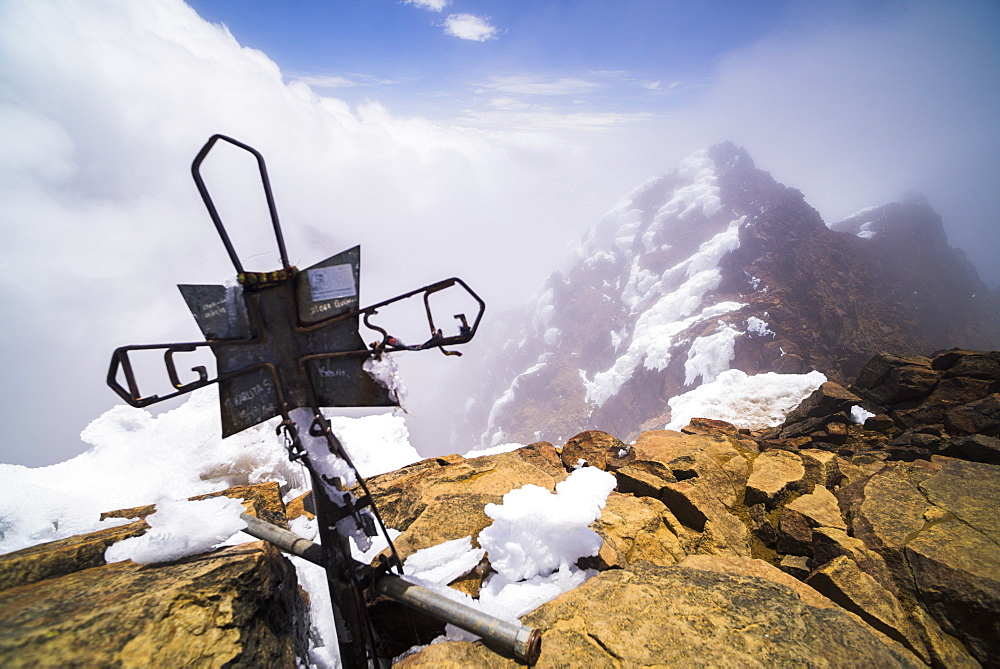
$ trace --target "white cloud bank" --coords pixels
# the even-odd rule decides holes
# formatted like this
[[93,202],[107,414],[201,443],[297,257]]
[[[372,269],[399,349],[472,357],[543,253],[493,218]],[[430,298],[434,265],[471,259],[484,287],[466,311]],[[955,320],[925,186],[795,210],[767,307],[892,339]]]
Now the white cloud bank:
[[[494,307],[513,304],[547,274],[543,263],[514,263],[525,251],[524,239],[534,235],[533,254],[546,246],[554,254],[603,197],[577,197],[575,183],[591,181],[584,149],[547,136],[476,131],[393,114],[374,101],[353,108],[296,80],[286,84],[280,69],[261,52],[241,46],[225,27],[209,24],[181,1],[42,3],[14,0],[0,4],[0,220],[4,242],[0,257],[0,302],[10,324],[0,334],[5,360],[1,419],[7,430],[0,461],[38,465],[59,461],[82,450],[78,431],[118,400],[103,383],[112,349],[123,344],[201,340],[201,336],[174,286],[179,283],[222,283],[234,272],[190,179],[190,161],[212,133],[228,134],[259,149],[266,159],[291,261],[301,268],[361,242],[364,249],[362,300],[369,304],[450,276],[462,276]],[[247,269],[269,270],[279,266],[256,171],[250,156],[219,145],[202,170]],[[432,353],[410,355],[427,361],[401,364],[416,399],[409,409],[420,415],[419,397],[436,394],[434,371],[415,369],[461,363]],[[407,341],[427,338],[418,308],[393,333]]]
[[[562,249],[632,187],[673,167],[690,152],[727,138],[745,145],[760,166],[796,188],[829,219],[893,198],[907,188],[922,189],[943,215],[952,241],[988,270],[1000,252],[1000,193],[992,182],[1000,169],[1000,12],[994,3],[963,3],[963,11],[933,3],[907,3],[864,25],[805,26],[728,54],[708,76],[660,109],[591,106],[569,110],[526,104],[512,91],[502,108],[483,100],[462,101],[451,123],[397,115],[375,101],[352,107],[299,81],[286,82],[278,66],[260,51],[243,47],[224,27],[207,23],[179,0],[41,3],[30,0],[5,0],[0,9],[0,305],[6,318],[0,337],[4,358],[0,419],[6,431],[0,461],[38,465],[60,461],[84,448],[77,435],[86,424],[117,401],[103,383],[111,350],[122,344],[196,340],[201,338],[174,286],[178,283],[219,283],[231,278],[232,268],[190,180],[189,163],[208,136],[221,131],[257,148],[265,155],[292,262],[303,267],[360,242],[364,248],[362,300],[368,304],[445,277],[461,276],[485,298],[492,313],[524,301],[556,264]],[[205,166],[206,177],[241,252],[254,270],[277,266],[254,167],[236,152],[218,151]],[[425,353],[401,357],[402,375],[411,392],[410,420],[426,419],[425,397],[460,406],[439,373],[441,367],[461,368],[463,361]],[[521,83],[588,81],[570,73],[540,78],[530,72]],[[445,451],[451,444],[421,439],[413,426],[414,444],[424,453]],[[642,80],[676,81],[674,72],[650,72]]]

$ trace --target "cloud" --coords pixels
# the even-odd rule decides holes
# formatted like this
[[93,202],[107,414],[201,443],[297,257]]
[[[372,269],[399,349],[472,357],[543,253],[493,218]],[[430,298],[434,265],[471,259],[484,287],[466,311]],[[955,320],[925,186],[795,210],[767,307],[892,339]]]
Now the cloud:
[[555,96],[574,96],[593,92],[601,89],[605,86],[600,83],[572,77],[546,78],[534,75],[511,75],[509,76],[495,76],[478,85],[481,91],[495,91],[509,94]]
[[397,83],[395,81],[362,74],[353,74],[349,76],[329,75],[290,75],[289,79],[294,82],[304,84],[313,88],[327,89],[389,85]]
[[1000,192],[989,183],[1000,171],[1000,45],[995,27],[1000,24],[1000,8],[984,3],[968,3],[963,11],[933,3],[913,3],[874,22],[829,22],[803,30],[779,34],[727,54],[692,103],[667,113],[658,123],[660,136],[685,137],[695,146],[726,137],[745,145],[759,165],[772,172],[777,179],[802,190],[807,200],[831,223],[863,207],[892,201],[911,188],[923,192],[943,217],[951,244],[966,250],[990,285],[1000,285],[1000,269],[993,259],[1000,253],[1000,231],[995,212],[1000,211]]
[[441,12],[445,8],[451,4],[451,0],[404,0],[404,4],[412,5],[416,7],[430,11]]
[[364,84],[355,79],[333,75],[310,75],[308,76],[298,76],[294,77],[294,81],[301,83],[314,88],[339,88],[359,86]]
[[[190,161],[211,133],[225,132],[264,153],[292,261],[302,268],[359,242],[364,249],[362,300],[369,304],[448,276],[461,276],[485,298],[491,315],[523,302],[558,264],[561,251],[637,183],[671,169],[688,152],[727,138],[746,145],[760,167],[803,192],[828,220],[892,198],[907,187],[923,190],[944,216],[951,242],[966,249],[998,285],[1000,193],[992,182],[1000,171],[1000,56],[995,35],[997,9],[958,11],[910,2],[880,22],[810,26],[732,51],[704,76],[683,78],[685,96],[655,95],[660,107],[626,105],[609,79],[596,75],[493,77],[478,85],[480,99],[462,100],[451,117],[403,117],[375,102],[353,106],[283,72],[262,52],[241,46],[224,27],[210,24],[178,0],[108,3],[10,1],[0,9],[0,259],[0,307],[11,325],[0,329],[5,358],[0,419],[8,432],[0,447],[0,461],[38,464],[62,460],[83,448],[77,435],[90,420],[119,400],[103,385],[111,350],[123,344],[201,340],[174,284],[225,282],[233,270],[190,179]],[[256,256],[249,269],[274,269],[277,260],[254,167],[242,154],[220,150],[205,165],[207,179],[241,255]],[[477,340],[460,360],[418,353],[400,358],[412,403],[408,423],[433,415],[424,397],[446,397],[442,365],[457,368],[483,351]],[[405,331],[421,317],[419,304],[414,318],[401,317],[391,329],[405,341],[425,335]],[[435,442],[412,427],[413,443],[427,455]],[[640,80],[676,81],[682,75],[666,72]],[[565,111],[560,96],[589,101]]]
[[463,13],[461,14],[452,14],[447,17],[442,25],[446,33],[464,40],[477,41],[482,42],[496,38],[497,28],[489,23],[488,19],[470,14]]
[[[353,107],[292,80],[261,52],[241,46],[224,27],[207,23],[179,0],[151,0],[141,3],[6,3],[0,28],[0,226],[4,241],[0,256],[0,308],[11,324],[0,331],[5,358],[0,419],[8,432],[0,447],[0,461],[40,464],[62,460],[84,448],[77,435],[93,418],[120,401],[103,383],[112,350],[124,344],[198,340],[202,339],[175,286],[179,283],[221,283],[232,279],[233,268],[190,179],[190,161],[211,134],[221,132],[250,144],[264,154],[292,262],[302,268],[359,243],[364,249],[362,300],[369,304],[450,276],[461,276],[496,310],[515,305],[543,281],[568,238],[631,181],[627,175],[580,195],[576,184],[591,182],[594,160],[583,158],[592,149],[550,134],[475,129],[416,117],[400,117],[375,102]],[[274,270],[278,262],[255,167],[245,154],[219,146],[202,169],[239,253],[250,270]],[[411,417],[427,416],[421,398],[436,397],[441,368],[457,359],[413,354],[399,361],[411,392]],[[426,335],[420,306],[410,315],[382,314],[396,336],[415,341]]]

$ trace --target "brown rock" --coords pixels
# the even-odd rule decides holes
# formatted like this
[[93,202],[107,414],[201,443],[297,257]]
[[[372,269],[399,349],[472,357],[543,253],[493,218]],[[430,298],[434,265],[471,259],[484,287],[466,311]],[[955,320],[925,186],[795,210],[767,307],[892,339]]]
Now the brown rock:
[[725,574],[762,578],[791,588],[805,604],[818,608],[835,608],[835,604],[812,588],[778,568],[763,560],[743,557],[734,557],[694,555],[684,559],[678,566]]
[[799,514],[807,520],[810,527],[831,527],[847,531],[847,527],[842,516],[836,497],[827,488],[820,486],[816,486],[811,493],[799,497],[786,505],[785,511]]
[[780,559],[779,567],[782,571],[798,580],[805,580],[811,571],[810,563],[811,561],[808,557],[795,555],[785,555]]
[[945,458],[935,458],[936,463],[941,464],[939,469],[919,482],[918,486],[929,502],[958,518],[963,523],[987,536],[992,541],[1000,546],[1000,523],[998,519],[1000,512],[1000,467],[985,464]]
[[686,434],[696,434],[720,436],[736,436],[738,433],[738,428],[734,425],[725,421],[706,418],[693,418],[688,425],[680,431]]
[[771,450],[760,454],[754,461],[753,468],[746,485],[746,504],[764,503],[769,509],[774,508],[792,492],[801,490],[805,483],[806,471],[801,457],[794,453],[781,450]]
[[947,411],[945,415],[945,423],[949,433],[959,435],[979,433],[989,436],[1000,436],[1000,393],[994,393],[986,397],[971,403],[953,408]]
[[687,556],[675,532],[683,532],[678,521],[660,501],[647,497],[638,497],[612,492],[599,520],[590,526],[605,540],[598,556],[599,563],[592,565],[602,569],[626,567],[639,561],[647,561],[657,565],[670,566]]
[[933,667],[978,669],[982,665],[974,659],[965,647],[954,637],[945,633],[931,616],[919,606],[915,606],[908,611],[911,621],[920,632],[925,645],[931,657],[931,663]]
[[868,547],[881,553],[897,587],[905,597],[922,604],[940,625],[943,631],[958,638],[978,661],[988,664],[1000,649],[1000,552],[996,520],[1000,515],[997,467],[936,456],[930,460],[889,466],[867,481],[841,490],[846,496],[862,489],[863,501],[845,500],[854,511],[851,520],[853,531]]
[[926,662],[930,663],[930,657],[918,631],[908,619],[906,613],[894,594],[885,589],[873,578],[859,569],[855,563],[846,556],[841,556],[817,569],[805,581],[818,591],[847,610],[853,612],[874,628],[902,644]]
[[150,527],[143,519],[127,525],[109,528],[85,535],[69,537],[58,541],[41,544],[10,553],[0,555],[0,590],[33,583],[105,564],[104,554],[108,546],[127,538],[142,535]]
[[818,449],[801,449],[798,453],[806,470],[806,478],[810,483],[832,489],[840,485],[842,477],[838,458],[834,453]]
[[742,496],[747,468],[745,464],[753,455],[749,452],[741,452],[728,438],[704,435],[686,435],[678,432],[663,430],[642,433],[634,444],[637,460],[657,462],[667,467],[676,481],[686,481],[692,485],[709,489],[727,508],[737,504]]
[[930,359],[920,356],[895,356],[882,353],[875,356],[865,364],[859,372],[852,388],[868,399],[882,406],[911,399],[922,398],[929,393],[939,373],[932,369]]
[[960,639],[975,658],[988,667],[994,661],[1000,645],[1000,549],[983,534],[955,518],[948,519],[932,524],[905,545],[905,555],[916,585],[917,597],[939,623],[944,631]]
[[822,565],[832,561],[841,556],[845,556],[849,558],[864,572],[875,579],[882,587],[894,593],[898,592],[893,579],[881,555],[868,549],[861,540],[850,536],[844,530],[828,527],[814,528],[812,534],[813,544],[812,548],[813,562],[817,565]]
[[141,566],[125,562],[86,569],[49,580],[0,591],[0,665],[7,667],[67,666],[297,666],[296,654],[307,652],[304,621],[306,614],[292,566],[270,545],[260,542],[221,549],[211,553],[157,566]]
[[792,424],[810,418],[823,418],[843,412],[849,412],[852,405],[863,404],[863,399],[833,381],[829,381],[824,383],[808,397],[786,417],[786,424]]
[[617,490],[638,496],[660,499],[664,484],[676,482],[676,478],[668,467],[661,463],[644,460],[636,460],[615,471],[618,483]]
[[[897,645],[887,645],[865,625],[838,608],[822,608],[806,604],[794,588],[762,578],[679,567],[634,566],[627,569],[606,571],[523,618],[525,623],[544,630],[541,655],[536,667],[691,666],[817,666],[909,666],[919,666],[915,658]],[[400,662],[399,667],[513,667],[479,644],[444,644],[437,644]]]
[[635,459],[635,454],[631,448],[616,438],[606,433],[598,431],[587,431],[577,435],[568,441],[561,451],[561,462],[568,469],[576,468],[581,460],[585,462],[590,466],[612,471]]
[[807,519],[800,514],[783,509],[779,518],[776,544],[778,552],[800,556],[811,556],[812,546],[812,528]]
[[1000,465],[1000,439],[979,434],[974,434],[966,437],[962,437],[949,440],[946,446],[939,451],[943,455],[970,461],[994,465]]
[[895,426],[895,421],[887,414],[881,413],[870,417],[865,420],[864,425],[864,429],[883,433],[889,433]]
[[688,553],[696,552],[735,556],[751,556],[750,537],[748,529],[739,518],[729,511],[707,486],[697,486],[684,481],[676,483],[666,483],[661,490],[661,500],[676,518],[684,525],[701,534],[696,540],[697,544],[684,546]]
[[964,377],[996,381],[1000,381],[1000,352],[994,351],[987,352],[955,349],[935,356],[932,362],[933,369],[944,371],[944,377]]

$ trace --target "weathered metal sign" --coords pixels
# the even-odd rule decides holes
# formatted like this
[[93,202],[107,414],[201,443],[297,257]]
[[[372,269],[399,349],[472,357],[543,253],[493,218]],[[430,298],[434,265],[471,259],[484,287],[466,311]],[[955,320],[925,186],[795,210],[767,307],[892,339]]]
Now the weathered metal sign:
[[[326,477],[312,462],[313,457],[327,458],[325,453],[311,453],[291,412],[302,407],[311,411],[307,434],[323,441],[327,450],[357,472],[319,408],[393,406],[398,402],[390,390],[365,372],[365,362],[391,351],[437,349],[450,356],[459,354],[445,348],[472,340],[485,310],[485,303],[459,278],[446,279],[364,308],[359,306],[360,247],[349,249],[301,271],[289,264],[263,158],[256,150],[227,136],[213,135],[192,163],[193,177],[236,271],[238,285],[180,285],[180,291],[205,338],[203,342],[124,346],[114,352],[107,379],[109,386],[131,405],[142,408],[218,381],[223,437],[231,435],[280,415],[279,431],[285,436],[290,458],[301,461],[311,473],[324,557],[340,640],[342,661],[346,667],[362,667],[375,658],[373,634],[365,616],[363,585],[372,575],[359,574],[350,556],[346,535],[338,532],[341,522],[352,517],[354,529],[370,535],[373,519],[382,524],[362,478],[356,476],[364,493],[359,499],[346,491],[339,480]],[[245,272],[198,170],[214,144],[221,140],[255,155],[283,268],[267,273]],[[405,346],[371,319],[383,307],[418,295],[423,298],[430,338],[420,344]],[[455,315],[458,333],[447,335],[434,321],[429,296],[452,287],[463,289],[479,308],[471,324],[464,314]],[[160,351],[172,388],[165,394],[142,394],[129,353],[138,351]],[[192,367],[196,380],[182,381],[174,356],[208,348],[216,358],[216,374],[212,379],[204,366]],[[361,320],[382,338],[367,347],[357,331]],[[399,560],[390,544],[390,566],[400,571]]]

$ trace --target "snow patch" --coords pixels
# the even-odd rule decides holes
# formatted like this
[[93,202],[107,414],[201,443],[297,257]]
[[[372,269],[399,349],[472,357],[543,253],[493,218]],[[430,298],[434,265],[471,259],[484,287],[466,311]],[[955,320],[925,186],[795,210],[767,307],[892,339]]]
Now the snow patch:
[[[275,432],[277,418],[222,440],[220,433],[218,389],[215,385],[194,391],[182,406],[155,417],[145,410],[119,404],[91,422],[80,435],[92,448],[66,462],[35,468],[0,463],[0,553],[130,522],[122,519],[99,521],[101,512],[138,506],[157,500],[181,499],[220,491],[233,486],[278,481],[288,498],[309,490],[309,479],[301,465],[289,461],[284,447]],[[403,416],[383,414],[358,418],[330,417],[333,430],[364,477],[393,470],[422,458],[410,444]]]
[[722,324],[714,334],[697,338],[691,344],[685,364],[685,385],[691,385],[700,377],[703,383],[710,383],[716,379],[720,373],[728,369],[734,355],[736,339],[743,333],[730,325]]
[[759,336],[764,336],[768,334],[774,335],[774,332],[770,330],[767,323],[761,319],[755,316],[750,316],[746,322],[747,332]]
[[867,419],[876,415],[876,414],[866,410],[859,405],[853,405],[850,410],[850,418],[853,423],[863,425]]
[[670,399],[671,419],[664,429],[679,430],[687,425],[692,418],[701,417],[726,421],[741,428],[762,429],[780,424],[789,412],[797,406],[827,379],[821,372],[813,371],[806,374],[778,374],[772,372],[750,376],[740,370],[731,369],[720,373],[714,382],[704,384],[688,392]]
[[131,560],[138,564],[149,564],[174,561],[185,557],[206,552],[218,546],[246,527],[246,522],[239,517],[245,510],[240,500],[226,497],[218,497],[195,501],[163,500],[157,503],[156,511],[145,519],[151,528],[142,535],[125,539],[108,546],[105,552],[105,561],[109,563]]

